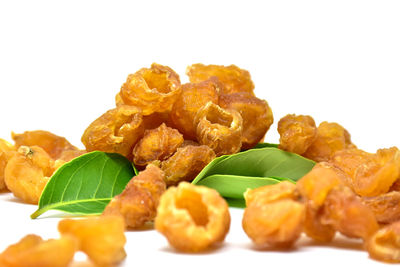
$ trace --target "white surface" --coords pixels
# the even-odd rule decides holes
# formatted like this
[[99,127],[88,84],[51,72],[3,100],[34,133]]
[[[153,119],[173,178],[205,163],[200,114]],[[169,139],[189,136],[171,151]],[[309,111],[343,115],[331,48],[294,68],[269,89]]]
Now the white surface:
[[[80,146],[80,136],[89,123],[114,105],[114,97],[128,74],[156,62],[170,66],[180,74],[183,82],[188,81],[184,74],[186,65],[199,62],[210,64],[235,64],[250,71],[259,97],[267,99],[273,110],[276,122],[287,113],[310,114],[319,122],[325,120],[338,122],[350,131],[355,144],[370,152],[382,147],[400,146],[399,104],[397,92],[400,88],[400,1],[342,1],[204,1],[198,2],[178,1],[125,1],[0,1],[0,138],[10,139],[10,131],[21,132],[26,130],[45,129],[66,137],[74,144]],[[211,253],[196,255],[178,254],[169,249],[162,236],[153,231],[128,232],[128,256],[125,266],[157,262],[177,266],[218,264],[280,266],[306,265],[315,266],[326,265],[367,266],[380,264],[369,259],[366,253],[349,241],[336,243],[335,247],[310,245],[306,238],[299,243],[298,249],[290,252],[263,252],[254,250],[241,228],[241,211],[233,209],[231,230],[223,247]],[[29,215],[36,207],[18,203],[8,194],[1,194],[0,251],[29,232],[55,238],[57,219],[50,218],[30,220]],[[275,123],[266,137],[268,142],[278,142]]]

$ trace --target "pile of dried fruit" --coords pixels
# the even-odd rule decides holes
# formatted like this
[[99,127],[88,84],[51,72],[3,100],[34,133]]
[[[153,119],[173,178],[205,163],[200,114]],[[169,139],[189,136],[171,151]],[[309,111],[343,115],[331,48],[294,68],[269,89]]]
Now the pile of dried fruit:
[[[101,209],[101,217],[82,220],[64,220],[59,223],[60,239],[44,241],[39,237],[30,235],[5,250],[0,256],[1,266],[67,266],[79,248],[95,263],[104,267],[119,263],[124,257],[124,227],[139,228],[154,221],[154,227],[163,234],[175,249],[187,252],[197,252],[212,248],[225,239],[230,227],[230,216],[227,203],[222,197],[242,196],[243,190],[224,192],[188,183],[198,176],[194,183],[208,175],[209,181],[236,181],[246,187],[246,181],[252,181],[244,195],[246,206],[243,217],[243,230],[257,246],[285,248],[292,246],[302,233],[321,242],[331,242],[337,231],[350,238],[362,238],[371,257],[388,262],[400,262],[400,151],[396,148],[380,149],[374,155],[358,149],[351,141],[350,134],[340,124],[323,122],[317,127],[312,117],[301,115],[287,115],[278,122],[280,138],[279,148],[256,149],[251,152],[259,164],[237,175],[234,165],[251,153],[240,153],[229,157],[225,156],[253,148],[261,141],[273,122],[272,112],[266,101],[254,96],[254,85],[248,72],[233,65],[229,66],[194,64],[186,69],[191,82],[181,85],[179,77],[171,68],[154,63],[150,68],[144,68],[129,76],[116,96],[116,107],[106,112],[88,126],[81,139],[87,150],[80,150],[70,144],[66,139],[44,131],[35,131],[12,135],[15,145],[0,139],[0,190],[7,189],[26,202],[42,205],[49,200],[43,190],[47,183],[54,192],[56,185],[68,187],[73,177],[63,177],[64,166],[85,164],[97,157],[104,165],[110,161],[92,153],[76,158],[86,152],[99,151],[122,154],[142,171],[124,184],[124,191],[106,190],[106,196],[111,196]],[[63,250],[65,258],[55,259],[40,252]],[[94,192],[87,193],[96,196],[103,184],[99,184]],[[291,164],[296,165],[297,171],[287,168]],[[113,182],[122,186],[115,174]],[[49,178],[60,168],[49,183]],[[259,187],[260,182],[269,185]],[[24,265],[21,259],[28,259]],[[227,168],[235,169],[226,173]]]

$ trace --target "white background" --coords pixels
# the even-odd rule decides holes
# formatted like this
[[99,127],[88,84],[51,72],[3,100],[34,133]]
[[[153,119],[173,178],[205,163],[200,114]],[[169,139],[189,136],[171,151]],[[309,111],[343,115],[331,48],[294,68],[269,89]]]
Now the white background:
[[[355,144],[370,152],[383,147],[400,146],[399,103],[398,93],[400,86],[400,1],[394,1],[197,1],[71,1],[0,1],[0,138],[10,139],[10,131],[21,132],[27,130],[44,129],[66,137],[74,144],[81,147],[80,136],[89,123],[114,105],[114,97],[127,75],[154,62],[170,66],[181,75],[182,82],[186,82],[185,67],[193,63],[218,64],[235,64],[250,71],[259,97],[267,100],[274,111],[275,122],[288,113],[311,114],[318,123],[324,120],[338,122],[348,129]],[[241,211],[232,209],[233,221],[225,246],[214,252],[194,256],[179,254],[168,248],[166,241],[154,231],[128,232],[128,256],[125,266],[156,262],[161,259],[163,265],[247,264],[276,266],[311,265],[377,265],[358,245],[348,241],[337,241],[332,249],[327,246],[314,246],[305,237],[295,251],[287,252],[255,251],[240,227]],[[8,194],[1,194],[0,250],[28,233],[36,233],[46,237],[56,237],[56,219],[49,218],[32,221],[28,216],[36,207],[19,203]],[[275,123],[267,135],[266,142],[278,142]]]

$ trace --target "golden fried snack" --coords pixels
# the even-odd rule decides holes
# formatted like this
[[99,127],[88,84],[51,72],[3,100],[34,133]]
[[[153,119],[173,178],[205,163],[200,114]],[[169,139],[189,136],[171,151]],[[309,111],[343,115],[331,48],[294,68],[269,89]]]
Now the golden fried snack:
[[170,68],[169,67],[153,63],[150,68],[143,68],[133,74],[129,75],[126,82],[122,86],[120,91],[116,97],[116,102],[117,106],[124,104],[139,107],[142,111],[144,115],[149,115],[155,112],[163,112],[170,111],[180,92],[180,82],[179,75]]
[[94,121],[89,126],[85,131],[81,139],[87,150],[89,152],[97,150],[107,152],[112,152],[119,153],[129,158],[134,145],[142,137],[144,130],[142,119],[142,114],[140,109],[133,106],[121,105],[119,107],[109,110]]
[[388,149],[379,149],[374,155],[358,149],[348,149],[336,152],[332,158],[332,163],[339,168],[346,172],[350,178],[351,182],[351,188],[358,194],[362,196],[376,196],[388,192],[394,182],[400,178],[400,152],[398,148],[393,147]]
[[196,136],[196,128],[194,124],[194,120],[197,112],[200,108],[204,106],[207,102],[211,102],[218,105],[218,96],[221,86],[219,82],[214,76],[209,79],[198,83],[187,83],[182,86],[182,91],[174,104],[170,115],[173,122],[176,127],[185,137],[190,139],[195,140]]
[[371,237],[367,243],[367,250],[371,258],[382,261],[390,263],[400,263],[400,221],[397,221],[380,229]]
[[279,120],[278,125],[278,131],[280,135],[280,140],[279,148],[287,151],[299,154],[304,154],[314,141],[317,135],[317,128],[315,124],[314,119],[310,116],[289,114]]
[[59,159],[62,153],[67,150],[79,150],[75,146],[71,145],[64,137],[61,137],[47,131],[38,130],[36,131],[27,131],[21,134],[12,133],[12,138],[15,142],[15,145],[17,148],[21,146],[38,146],[42,148],[54,159]]
[[244,92],[239,92],[220,96],[219,100],[219,104],[222,108],[235,110],[239,112],[243,120],[242,145],[242,149],[249,149],[253,147],[263,139],[273,122],[273,116],[272,111],[267,102],[256,97],[252,93]]
[[55,170],[55,161],[47,154],[45,150],[38,146],[26,147],[28,146],[21,146],[14,154],[9,161],[5,169],[5,182],[8,189],[17,197],[21,199],[26,203],[37,204],[43,190],[49,179]]
[[217,77],[224,87],[222,89],[221,94],[227,94],[239,92],[247,92],[253,94],[254,86],[250,76],[249,72],[238,67],[234,65],[225,66],[219,65],[214,65],[194,64],[186,68],[186,74],[189,76],[190,82],[195,83],[201,82],[207,80],[213,76]]
[[296,186],[289,182],[285,181],[277,184],[260,187],[256,189],[246,191],[244,195],[246,202],[246,206],[243,217],[242,222],[243,229],[256,246],[263,248],[264,247],[272,246],[284,248],[292,246],[299,237],[302,231],[305,217],[305,208],[303,204],[298,201],[298,195],[296,191]]
[[228,206],[225,200],[215,190],[202,186],[197,186],[186,182],[182,182],[176,187],[171,187],[162,195],[155,220],[155,228],[167,238],[171,246],[178,250],[186,252],[198,252],[206,250],[223,241],[229,230],[230,224],[230,216]]
[[195,125],[197,125],[196,132],[196,136],[199,143],[203,145],[206,145],[213,149],[217,156],[236,153],[240,150],[242,144],[241,140],[242,134],[242,118],[238,112],[234,110],[226,110],[211,102],[209,102],[197,112],[195,119]]
[[11,245],[4,251],[0,255],[0,266],[3,267],[67,267],[72,261],[75,253],[78,248],[77,240],[70,236],[65,236],[58,239],[54,239],[44,240],[39,236],[31,234],[26,236],[15,244]]
[[169,158],[161,163],[161,168],[165,174],[165,180],[168,185],[175,185],[182,181],[192,181],[203,168],[210,162],[215,158],[215,154],[213,150],[207,146],[203,145],[200,146],[188,145],[177,149],[174,155]]
[[71,219],[65,219],[59,222],[58,229],[62,236],[73,236],[78,240],[79,250],[84,251],[92,262],[99,266],[113,266],[121,262],[126,257],[126,253],[124,249],[124,246],[126,242],[126,238],[124,233],[125,227],[123,218],[120,216],[103,216],[99,217],[87,217],[89,218],[75,220]]
[[372,210],[376,218],[379,223],[392,223],[396,221],[400,220],[400,191],[392,191],[387,193],[380,195],[372,197],[363,197],[362,202]]
[[163,123],[158,128],[150,130],[146,130],[142,139],[137,143],[132,152],[135,165],[141,166],[145,166],[150,163],[157,160],[161,161],[166,159],[174,153],[178,147],[180,147],[184,140],[182,135],[180,134],[178,130],[168,127]]
[[351,142],[350,133],[340,125],[336,123],[322,122],[317,129],[317,133],[316,137],[314,141],[306,151],[303,155],[308,158],[318,162],[329,161],[335,152],[349,148],[354,148],[355,146]]
[[5,169],[7,164],[9,160],[13,154],[12,152],[16,151],[14,146],[8,142],[2,139],[0,139],[0,192],[7,189],[4,179],[5,179]]
[[114,197],[106,207],[103,213],[105,215],[121,215],[124,217],[127,227],[136,228],[143,226],[147,222],[151,221],[155,218],[158,204],[159,204],[159,199],[166,189],[166,185],[164,181],[164,173],[159,168],[152,164],[149,164],[144,171],[140,172],[138,176],[136,176],[131,179],[122,193]]

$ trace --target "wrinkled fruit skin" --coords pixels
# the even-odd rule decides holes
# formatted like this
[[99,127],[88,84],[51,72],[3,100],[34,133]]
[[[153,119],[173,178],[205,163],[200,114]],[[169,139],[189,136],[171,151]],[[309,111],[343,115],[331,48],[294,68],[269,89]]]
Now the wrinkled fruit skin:
[[230,216],[228,206],[225,200],[214,190],[206,187],[193,185],[186,182],[181,182],[178,187],[171,187],[162,195],[155,220],[155,228],[167,238],[171,246],[180,251],[187,252],[198,252],[206,250],[223,241],[229,230],[230,224]]
[[382,228],[373,235],[369,240],[367,244],[367,250],[371,258],[381,261],[392,263],[400,263],[400,221],[398,221],[393,223]]
[[181,90],[179,75],[170,68],[169,67],[153,63],[150,68],[143,68],[133,74],[129,75],[126,82],[122,86],[120,91],[116,97],[116,105],[118,106],[123,104],[135,106],[141,109],[144,115],[149,115],[155,112],[163,112],[170,111],[174,103],[178,97]]
[[121,194],[114,197],[106,207],[103,213],[105,215],[122,215],[127,226],[133,228],[138,228],[142,226],[147,222],[151,221],[155,218],[160,197],[166,191],[166,185],[164,181],[164,173],[159,168],[152,164],[149,164],[144,171],[140,172],[138,176],[133,177],[129,182]]
[[11,245],[4,251],[0,255],[0,266],[5,267],[67,267],[72,261],[75,253],[78,248],[77,242],[73,237],[67,236],[56,239],[43,240],[40,236],[30,234],[26,236],[15,244]]
[[174,153],[178,147],[180,147],[184,140],[182,134],[180,134],[178,130],[168,127],[163,123],[158,128],[150,130],[146,130],[143,137],[136,145],[133,150],[133,160],[136,165],[140,166],[144,166],[154,161],[159,160],[161,161],[166,159]]
[[266,133],[269,129],[273,122],[273,116],[272,111],[267,102],[256,97],[252,93],[244,92],[240,92],[220,96],[219,101],[219,105],[223,108],[229,110],[233,109],[240,113],[243,121],[242,144],[242,149],[250,149],[263,140]]
[[213,150],[207,146],[203,145],[200,146],[188,145],[177,149],[176,153],[168,159],[161,163],[161,168],[165,174],[165,180],[168,185],[175,185],[182,181],[186,181],[190,182],[198,175],[203,168],[215,158],[215,154]]
[[89,152],[97,150],[105,152],[119,153],[131,159],[131,152],[133,147],[142,136],[144,131],[142,120],[142,114],[139,108],[125,105],[122,105],[114,109],[109,110],[89,125],[89,126],[85,131],[81,139],[82,142],[85,146],[87,151]]
[[5,179],[5,169],[8,162],[11,157],[15,151],[16,151],[14,146],[6,141],[2,139],[0,139],[0,192],[7,189],[4,179]]
[[100,217],[87,217],[89,218],[75,220],[71,219],[65,219],[59,222],[58,229],[62,236],[74,236],[78,241],[80,250],[87,254],[90,260],[99,266],[113,266],[121,262],[126,256],[124,246],[126,242],[126,238],[124,234],[125,227],[123,218],[119,216],[102,216]]
[[279,120],[278,125],[278,131],[280,135],[280,140],[279,148],[291,152],[303,155],[306,151],[314,141],[316,137],[317,133],[317,128],[314,119],[310,116],[289,114]]
[[297,201],[298,197],[294,184],[286,181],[273,185],[263,186],[255,189],[246,191],[244,195],[246,202],[246,207],[243,215],[242,224],[243,229],[256,246],[262,248],[271,246],[275,247],[286,248],[292,246],[299,237],[302,231],[305,214],[305,208],[303,204]]
[[21,199],[26,203],[37,204],[41,194],[49,178],[55,170],[55,162],[41,147],[35,146],[30,147],[22,146],[14,154],[9,161],[5,169],[5,182],[8,189],[17,197]]
[[378,196],[372,197],[366,197],[362,198],[363,203],[370,208],[373,212],[376,218],[379,223],[392,223],[396,221],[400,220],[400,192],[396,191],[392,191]]
[[188,139],[195,140],[196,136],[196,128],[194,124],[194,121],[196,114],[200,108],[204,106],[207,102],[211,102],[215,104],[218,104],[219,93],[221,86],[218,80],[213,77],[207,80],[197,83],[189,83],[182,85],[182,90],[173,107],[170,115],[173,123],[180,132]]
[[216,105],[211,102],[209,102],[197,112],[195,119],[195,123],[197,126],[196,134],[198,142],[203,145],[206,145],[213,149],[217,157],[218,156],[228,154],[233,154],[239,151],[242,144],[241,140],[242,132],[242,119],[239,113],[234,110],[225,110]]
[[201,82],[207,80],[213,76],[217,77],[224,86],[221,91],[221,94],[227,94],[241,92],[247,92],[253,94],[254,86],[250,76],[249,72],[238,67],[234,65],[225,66],[219,65],[214,65],[194,64],[186,68],[186,74],[189,76],[190,82],[195,83]]

